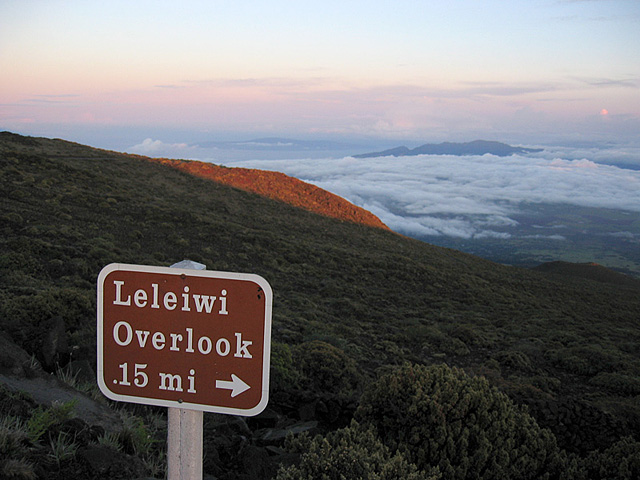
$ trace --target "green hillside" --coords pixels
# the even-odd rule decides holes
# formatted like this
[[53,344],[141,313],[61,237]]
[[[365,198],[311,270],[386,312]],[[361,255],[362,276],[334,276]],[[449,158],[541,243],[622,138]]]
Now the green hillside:
[[[452,250],[433,246],[383,230],[327,218],[260,196],[202,179],[145,159],[55,140],[22,137],[0,132],[0,338],[9,345],[0,356],[0,410],[5,420],[0,426],[0,449],[26,472],[30,464],[34,475],[14,478],[59,478],[80,475],[86,478],[134,478],[152,474],[162,478],[163,410],[133,406],[118,410],[112,402],[100,401],[125,419],[108,441],[109,428],[90,435],[62,429],[75,415],[59,406],[42,405],[9,384],[8,378],[53,372],[65,377],[76,375],[74,386],[100,398],[85,371],[95,366],[95,284],[100,268],[112,262],[168,266],[185,258],[203,263],[211,270],[257,273],[267,279],[274,291],[271,403],[259,418],[244,420],[205,414],[205,472],[220,478],[269,478],[281,464],[297,464],[301,451],[283,440],[286,431],[324,434],[348,427],[359,405],[358,421],[367,423],[376,396],[370,392],[377,379],[398,367],[444,365],[461,368],[448,380],[484,392],[472,378],[482,376],[516,405],[525,405],[535,421],[561,454],[554,478],[584,478],[621,453],[637,462],[628,469],[640,468],[640,289],[632,284],[618,285],[503,266]],[[118,473],[101,471],[91,460],[96,444],[137,460]],[[40,437],[33,434],[14,445],[1,439],[17,437],[15,425],[30,425],[44,423]],[[28,368],[6,353],[15,346],[32,357]],[[386,441],[380,429],[374,431],[371,442]],[[76,445],[72,454],[63,457],[63,445]],[[368,407],[359,404],[362,391],[367,391]],[[391,453],[402,443],[384,445]],[[410,468],[419,463],[407,453]],[[623,472],[608,478],[630,478]]]

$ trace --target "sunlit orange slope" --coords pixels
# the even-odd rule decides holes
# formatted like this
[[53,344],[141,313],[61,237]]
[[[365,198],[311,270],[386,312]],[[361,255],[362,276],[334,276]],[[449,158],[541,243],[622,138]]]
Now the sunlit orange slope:
[[320,188],[279,172],[240,168],[230,168],[199,161],[192,161],[157,158],[151,160],[184,171],[196,176],[252,192],[302,208],[312,212],[343,220],[389,230],[387,226],[377,217],[370,212],[353,204],[341,197]]

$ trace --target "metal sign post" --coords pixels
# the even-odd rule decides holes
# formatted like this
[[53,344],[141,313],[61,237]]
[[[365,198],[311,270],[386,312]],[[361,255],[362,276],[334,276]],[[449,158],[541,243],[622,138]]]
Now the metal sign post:
[[184,260],[170,268],[135,265],[111,264],[102,269],[98,278],[97,327],[97,356],[98,384],[103,394],[114,400],[169,407],[168,474],[170,480],[202,478],[202,411],[249,416],[258,415],[267,406],[269,379],[272,295],[270,285],[259,275],[204,270],[204,265]]

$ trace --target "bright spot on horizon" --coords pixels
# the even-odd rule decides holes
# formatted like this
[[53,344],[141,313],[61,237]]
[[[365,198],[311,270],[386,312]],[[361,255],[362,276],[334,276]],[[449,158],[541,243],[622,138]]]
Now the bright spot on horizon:
[[600,112],[600,115],[605,116],[606,116],[610,113],[609,112],[608,110],[603,108]]

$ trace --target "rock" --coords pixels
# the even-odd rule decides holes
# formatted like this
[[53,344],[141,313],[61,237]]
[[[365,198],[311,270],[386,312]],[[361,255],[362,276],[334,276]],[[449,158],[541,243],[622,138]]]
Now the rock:
[[316,433],[318,425],[318,421],[308,421],[299,423],[280,429],[267,429],[260,435],[259,440],[262,445],[278,445],[282,443],[288,434],[298,435],[304,432],[308,432],[312,434]]
[[29,370],[36,369],[39,365],[35,360],[32,365],[31,356],[25,351],[13,342],[9,335],[0,331],[0,374],[15,376],[27,376]]
[[274,446],[266,446],[265,449],[270,455],[280,456],[281,455],[285,455],[287,452],[282,447]]
[[97,425],[107,430],[118,430],[122,428],[122,420],[115,412],[86,395],[65,384],[54,375],[49,374],[36,367],[37,363],[33,363],[31,356],[13,342],[8,336],[0,334],[0,381],[9,391],[27,393],[36,403],[49,408],[55,400],[64,403],[75,401],[74,414],[91,425]]
[[275,428],[281,420],[282,417],[277,412],[270,408],[266,408],[263,412],[256,416],[249,419],[252,427],[256,429],[269,428]]
[[85,449],[79,452],[79,457],[85,462],[92,473],[100,478],[134,478],[143,476],[145,468],[141,460],[136,457],[119,452],[104,446],[96,445]]
[[212,428],[215,435],[218,436],[226,436],[239,435],[245,437],[251,437],[251,432],[244,418],[239,416],[221,415],[212,415],[207,418],[208,427]]
[[43,338],[40,352],[43,360],[43,366],[46,370],[51,371],[55,370],[59,366],[65,364],[68,359],[69,351],[64,320],[59,316],[51,319],[49,323],[50,325]]
[[0,383],[0,416],[11,416],[26,419],[30,417],[34,409],[37,409],[37,404],[29,395],[14,391],[8,388],[4,385]]

